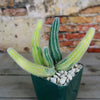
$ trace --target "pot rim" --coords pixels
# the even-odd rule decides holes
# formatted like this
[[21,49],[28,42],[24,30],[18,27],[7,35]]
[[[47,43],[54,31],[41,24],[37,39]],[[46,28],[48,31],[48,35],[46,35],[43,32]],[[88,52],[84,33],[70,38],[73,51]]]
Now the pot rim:
[[46,79],[42,77],[41,77],[31,74],[31,76],[34,76],[46,81],[51,83],[52,84],[57,86],[61,88],[67,87],[72,81],[73,79],[74,81],[75,77],[77,77],[79,75],[80,71],[82,71],[84,67],[85,66],[81,63],[76,63],[82,65],[82,67],[78,73],[73,77],[71,81],[69,81],[66,85],[62,85],[54,83],[50,81],[49,81]]

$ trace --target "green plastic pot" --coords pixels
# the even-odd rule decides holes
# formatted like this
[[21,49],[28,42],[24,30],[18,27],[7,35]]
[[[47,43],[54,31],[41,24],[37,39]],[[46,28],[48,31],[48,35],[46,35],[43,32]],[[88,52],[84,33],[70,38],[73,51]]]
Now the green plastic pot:
[[[47,80],[43,78],[32,75],[31,76],[32,80],[35,90],[37,97],[38,100],[75,100],[77,96],[80,84],[82,74],[84,66],[75,76],[69,83],[64,86],[58,85]],[[82,63],[81,65],[83,66]]]

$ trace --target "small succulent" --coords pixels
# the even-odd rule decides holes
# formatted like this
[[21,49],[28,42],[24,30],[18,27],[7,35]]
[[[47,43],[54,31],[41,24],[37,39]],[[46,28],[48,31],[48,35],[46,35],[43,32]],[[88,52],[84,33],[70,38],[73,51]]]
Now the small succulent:
[[53,22],[50,33],[49,44],[49,46],[48,47],[44,47],[43,52],[42,50],[39,43],[40,37],[40,31],[42,27],[43,23],[43,22],[41,19],[38,23],[34,31],[34,33],[32,39],[32,53],[34,61],[34,63],[31,62],[26,59],[19,54],[12,48],[8,48],[7,51],[8,53],[19,66],[28,72],[32,74],[37,76],[44,77],[52,76],[58,71],[63,71],[61,70],[65,71],[68,70],[74,66],[82,57],[88,48],[91,41],[95,33],[95,29],[94,28],[90,28],[87,33],[86,35],[78,45],[68,56],[63,59],[62,60],[62,56],[60,50],[58,37],[59,27],[59,18],[56,17]]

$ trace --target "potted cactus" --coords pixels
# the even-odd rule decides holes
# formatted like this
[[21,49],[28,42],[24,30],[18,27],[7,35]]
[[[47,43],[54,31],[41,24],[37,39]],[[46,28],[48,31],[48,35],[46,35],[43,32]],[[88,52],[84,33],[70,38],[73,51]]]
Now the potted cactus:
[[38,100],[75,100],[77,96],[78,91],[80,84],[83,69],[83,65],[78,63],[78,62],[87,50],[90,43],[94,35],[95,31],[95,29],[94,28],[90,28],[87,33],[86,35],[78,45],[68,56],[63,59],[62,60],[62,55],[60,51],[58,36],[59,28],[59,18],[56,17],[53,22],[50,33],[49,41],[49,45],[48,47],[44,47],[43,52],[42,50],[39,43],[40,31],[42,27],[43,22],[41,19],[38,23],[34,31],[34,33],[32,39],[32,56],[33,54],[34,63],[31,62],[26,59],[19,54],[12,48],[8,48],[7,51],[8,53],[19,66],[31,74],[32,80],[35,90]]

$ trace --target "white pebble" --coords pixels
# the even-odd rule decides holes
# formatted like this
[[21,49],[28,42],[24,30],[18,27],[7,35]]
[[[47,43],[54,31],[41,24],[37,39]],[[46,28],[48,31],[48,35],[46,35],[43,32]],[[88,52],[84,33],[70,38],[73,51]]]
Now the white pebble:
[[64,77],[60,79],[60,84],[63,85],[65,83],[66,79],[66,77]]
[[64,85],[68,84],[66,83],[65,81]]
[[59,84],[60,79],[58,76],[56,84],[57,82]]
[[62,78],[65,77],[64,73],[63,75],[59,76]]
[[56,73],[56,75],[60,76],[61,74],[60,73]]
[[68,72],[66,71],[65,70],[64,75],[67,76]]
[[71,74],[67,74],[69,75],[67,77],[70,79],[68,80],[72,80],[72,78]]
[[59,71],[60,74],[64,74],[64,71]]
[[67,84],[69,81],[69,79],[67,79]]
[[51,82],[56,83],[56,78],[51,78]]
[[71,73],[71,70],[69,70],[68,73]]
[[78,67],[78,64],[75,64],[75,67]]
[[55,75],[52,77],[59,78],[57,77],[59,76]]
[[75,68],[74,69],[73,67],[72,72],[75,72]]
[[82,67],[82,65],[78,65],[79,66],[77,68],[81,69]]
[[75,73],[71,73],[71,76],[74,77],[75,75]]
[[48,82],[50,79],[50,77],[47,77]]
[[67,80],[67,77],[63,77],[63,79]]
[[80,69],[76,68],[75,71],[75,73],[79,72]]
[[69,73],[73,78],[75,76],[75,72],[74,71],[70,71]]
[[73,65],[71,69],[75,68],[74,67]]

